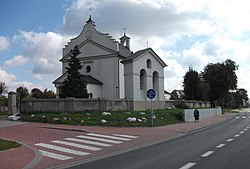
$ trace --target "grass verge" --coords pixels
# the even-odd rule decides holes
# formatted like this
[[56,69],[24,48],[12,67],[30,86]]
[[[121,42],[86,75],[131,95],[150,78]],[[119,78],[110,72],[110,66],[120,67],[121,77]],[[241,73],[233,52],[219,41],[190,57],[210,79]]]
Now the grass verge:
[[[103,112],[89,112],[67,113],[39,113],[37,112],[32,114],[28,113],[21,113],[21,120],[25,121],[38,122],[51,123],[62,124],[79,125],[104,126],[127,127],[152,127],[152,116],[151,112],[147,111],[130,111],[132,112],[124,111],[113,111],[113,112],[107,112],[105,116]],[[181,109],[173,109],[171,110],[154,110],[154,126],[162,126],[170,124],[180,123],[183,122],[182,117]],[[130,122],[129,123],[128,118],[136,118],[136,121]]]
[[0,151],[8,150],[8,149],[20,147],[22,145],[16,142],[12,141],[11,141],[0,139]]

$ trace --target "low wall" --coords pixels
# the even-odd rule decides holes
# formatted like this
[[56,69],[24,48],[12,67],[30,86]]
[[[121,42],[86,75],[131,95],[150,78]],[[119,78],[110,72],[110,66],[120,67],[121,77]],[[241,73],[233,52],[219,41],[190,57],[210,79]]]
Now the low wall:
[[165,102],[165,106],[166,108],[171,107],[175,106],[174,105],[182,103],[186,105],[190,108],[209,108],[211,107],[211,103],[208,101],[203,101],[187,100],[168,100]]
[[21,103],[21,112],[73,112],[94,111],[103,111],[124,110],[131,110],[132,105],[131,101],[126,99],[118,100],[95,99],[79,99],[75,98],[55,99],[40,99],[31,98],[27,99],[23,99]]
[[[221,107],[217,107],[219,108],[202,109],[198,109],[199,111],[200,119],[202,119],[215,116],[220,115],[222,114],[222,110]],[[194,121],[194,114],[193,116],[194,109],[184,109],[182,113],[183,115],[183,120],[186,122],[190,122]]]

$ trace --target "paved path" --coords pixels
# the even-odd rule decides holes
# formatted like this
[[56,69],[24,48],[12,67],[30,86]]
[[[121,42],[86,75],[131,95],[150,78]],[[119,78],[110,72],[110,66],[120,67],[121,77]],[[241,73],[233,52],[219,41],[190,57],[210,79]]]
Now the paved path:
[[104,127],[98,127],[62,125],[35,123],[12,122],[4,120],[0,120],[0,137],[5,139],[17,141],[23,144],[22,147],[0,152],[0,168],[6,169],[31,168],[48,168],[58,166],[58,168],[69,165],[73,165],[76,163],[88,161],[120,153],[159,142],[172,139],[183,135],[189,132],[220,123],[233,118],[236,114],[226,114],[218,116],[212,117],[200,120],[200,122],[181,123],[179,124],[150,128],[146,127],[130,128]]

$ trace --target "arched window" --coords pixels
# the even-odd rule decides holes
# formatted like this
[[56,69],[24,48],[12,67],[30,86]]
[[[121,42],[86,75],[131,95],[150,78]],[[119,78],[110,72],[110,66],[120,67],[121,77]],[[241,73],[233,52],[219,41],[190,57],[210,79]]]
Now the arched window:
[[159,90],[159,77],[158,72],[154,71],[153,74],[153,80],[152,78],[153,82],[153,89],[157,91]]
[[140,90],[146,90],[146,71],[143,69],[141,69],[140,72]]
[[152,68],[152,64],[150,59],[147,59],[147,68]]

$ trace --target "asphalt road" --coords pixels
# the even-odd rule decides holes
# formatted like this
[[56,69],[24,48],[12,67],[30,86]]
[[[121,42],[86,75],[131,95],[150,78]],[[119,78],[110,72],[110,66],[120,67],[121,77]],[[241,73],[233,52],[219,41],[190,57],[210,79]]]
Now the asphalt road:
[[229,121],[222,124],[199,131],[194,132],[173,140],[157,144],[125,153],[110,157],[86,163],[71,167],[71,169],[148,169],[190,169],[188,168],[197,169],[246,169],[250,168],[249,158],[250,156],[250,113],[244,112],[237,117]]

